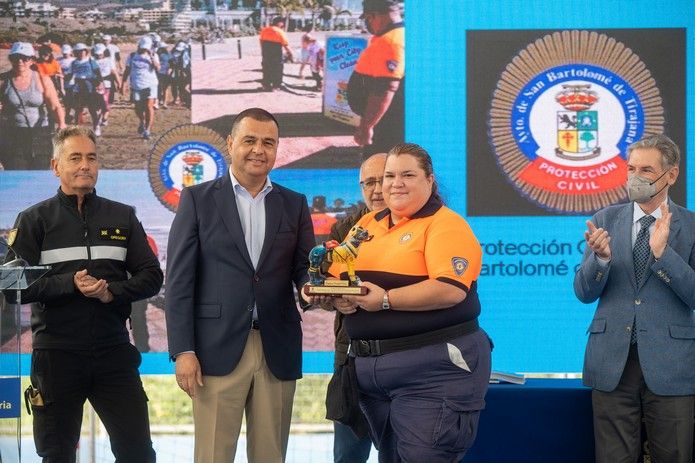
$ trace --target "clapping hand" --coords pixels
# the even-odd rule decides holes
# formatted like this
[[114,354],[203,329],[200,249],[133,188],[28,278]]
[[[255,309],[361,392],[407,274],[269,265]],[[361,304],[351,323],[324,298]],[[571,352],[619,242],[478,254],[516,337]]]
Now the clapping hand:
[[606,230],[602,228],[597,228],[590,220],[586,220],[587,229],[584,233],[586,241],[590,249],[600,258],[606,260],[610,260],[611,258],[610,242],[611,238]]
[[670,224],[672,215],[669,211],[668,204],[663,202],[660,207],[661,213],[661,217],[655,221],[654,227],[649,240],[650,247],[655,258],[657,259],[661,258],[667,244],[670,230]]

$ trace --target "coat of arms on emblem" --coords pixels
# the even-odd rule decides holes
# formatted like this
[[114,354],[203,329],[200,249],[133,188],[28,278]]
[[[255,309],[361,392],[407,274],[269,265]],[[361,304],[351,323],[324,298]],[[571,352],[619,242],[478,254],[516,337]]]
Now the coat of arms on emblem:
[[562,85],[563,90],[556,95],[555,100],[565,109],[557,112],[557,135],[558,145],[554,152],[560,158],[570,160],[585,160],[597,157],[602,153],[598,143],[598,112],[589,110],[599,99],[597,92],[591,90],[591,84]]
[[202,163],[204,156],[196,151],[189,151],[183,156],[182,181],[183,186],[186,187],[198,184],[202,182],[204,178],[204,166]]
[[176,212],[182,189],[191,186],[220,177],[228,171],[228,161],[225,156],[227,152],[227,146],[224,139],[215,131],[206,127],[193,124],[184,124],[171,129],[159,138],[152,149],[148,161],[149,180],[153,191],[161,203],[171,211]]
[[530,43],[509,62],[497,83],[490,106],[489,134],[498,166],[511,184],[527,199],[551,211],[573,214],[586,214],[627,199],[625,180],[627,176],[626,148],[646,135],[663,132],[664,111],[659,90],[647,67],[632,50],[609,36],[595,31],[573,30],[547,34]]

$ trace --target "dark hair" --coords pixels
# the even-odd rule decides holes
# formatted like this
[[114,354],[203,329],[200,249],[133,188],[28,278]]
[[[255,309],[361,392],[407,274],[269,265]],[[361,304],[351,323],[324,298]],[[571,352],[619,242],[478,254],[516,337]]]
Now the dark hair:
[[319,212],[325,212],[326,210],[326,197],[323,195],[317,195],[319,196],[314,196],[312,200],[312,209],[313,209]]
[[363,14],[372,13],[387,13],[391,11],[399,11],[399,0],[363,0]]
[[274,18],[273,18],[271,22],[272,25],[274,26],[278,26],[278,24],[286,22],[282,16],[278,16]]
[[[388,152],[387,157],[407,154],[416,158],[419,166],[424,172],[426,176],[434,175],[432,159],[430,155],[424,148],[417,144],[413,143],[402,143],[396,145]],[[435,178],[432,185],[432,197],[444,204],[443,199],[439,193],[439,187]]]
[[233,120],[230,134],[233,139],[237,129],[242,120],[246,118],[250,118],[254,120],[264,122],[269,121],[273,121],[278,129],[279,131],[279,124],[275,117],[269,112],[261,108],[253,107],[255,108],[249,108],[239,113]]

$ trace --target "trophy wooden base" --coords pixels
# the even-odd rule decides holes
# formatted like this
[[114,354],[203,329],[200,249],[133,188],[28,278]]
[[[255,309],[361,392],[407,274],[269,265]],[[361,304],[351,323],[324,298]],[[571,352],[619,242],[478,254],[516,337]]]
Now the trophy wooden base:
[[309,296],[331,296],[354,295],[366,295],[369,291],[366,286],[350,286],[349,281],[347,280],[331,279],[326,279],[323,285],[316,285],[306,284],[303,288],[304,293]]

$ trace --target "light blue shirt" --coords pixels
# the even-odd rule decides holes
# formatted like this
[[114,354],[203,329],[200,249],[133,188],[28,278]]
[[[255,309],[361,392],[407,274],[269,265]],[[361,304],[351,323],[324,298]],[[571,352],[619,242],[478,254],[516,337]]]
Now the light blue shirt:
[[[257,267],[264,241],[266,224],[266,216],[265,199],[267,195],[272,189],[272,183],[267,176],[265,184],[259,193],[254,197],[242,186],[234,176],[230,167],[229,174],[232,182],[235,195],[235,199],[244,236],[247,249],[249,253],[254,268]],[[256,306],[254,304],[253,315],[253,320],[258,319]]]
[[[159,57],[155,54],[140,54],[136,52],[130,55],[127,61],[127,67],[130,67],[130,83],[133,90],[141,90],[158,85],[157,73],[155,67],[155,63],[159,65]],[[150,95],[151,99],[158,95]]]
[[74,79],[93,79],[97,77],[97,72],[99,72],[99,67],[97,61],[90,57],[82,59],[76,59],[72,61],[71,66],[71,71]]
[[165,53],[158,54],[160,63],[160,70],[159,68],[158,74],[163,75],[168,75],[169,71],[169,62],[171,59],[172,55],[167,52],[163,52]]

